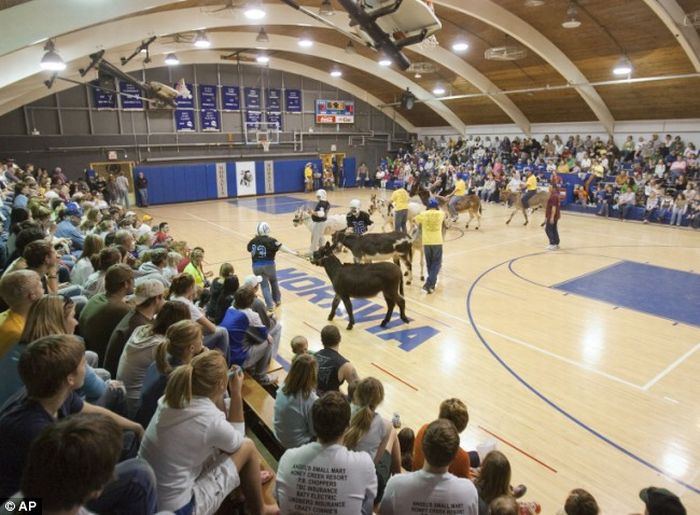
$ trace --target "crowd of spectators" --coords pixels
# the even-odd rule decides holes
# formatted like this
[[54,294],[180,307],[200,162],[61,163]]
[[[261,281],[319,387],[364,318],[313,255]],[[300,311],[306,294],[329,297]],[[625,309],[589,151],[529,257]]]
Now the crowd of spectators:
[[621,219],[629,217],[634,206],[640,208],[644,221],[700,227],[700,196],[697,185],[700,175],[697,150],[692,142],[685,142],[678,136],[666,135],[664,139],[655,134],[649,138],[639,137],[636,143],[630,135],[620,147],[610,138],[571,136],[565,141],[558,136],[544,136],[540,141],[536,138],[480,137],[430,139],[413,143],[399,150],[395,158],[385,157],[378,165],[373,175],[362,162],[357,176],[361,186],[385,187],[392,181],[408,182],[417,180],[437,194],[448,195],[453,192],[459,176],[467,181],[469,191],[478,194],[483,201],[500,202],[500,190],[518,192],[524,188],[524,176],[529,169],[537,176],[542,187],[553,181],[561,186],[569,182],[574,183],[573,196],[576,203],[592,207],[601,216],[615,215]]
[[[469,414],[464,402],[455,398],[442,401],[436,420],[426,413],[426,422],[416,432],[381,414],[385,386],[377,378],[365,377],[341,354],[341,332],[331,324],[320,331],[323,348],[314,353],[303,335],[291,339],[294,359],[282,385],[266,371],[280,344],[281,326],[275,317],[275,308],[260,295],[262,276],[249,275],[239,280],[231,263],[223,263],[216,278],[204,270],[205,250],[174,239],[166,222],[151,226],[152,218],[131,212],[121,191],[108,192],[109,183],[89,174],[77,181],[68,181],[59,168],[49,175],[29,165],[21,169],[11,162],[4,165],[0,174],[2,228],[0,296],[5,304],[0,323],[0,500],[41,497],[45,513],[84,513],[151,514],[161,510],[178,514],[214,514],[239,485],[250,513],[324,513],[334,508],[339,513],[423,513],[450,505],[452,513],[506,515],[540,513],[540,503],[526,499],[525,485],[512,486],[510,462],[500,450],[465,451],[458,436],[468,426]],[[253,441],[246,437],[243,413],[243,369],[275,395],[274,432],[286,450],[279,463],[275,492],[278,505],[265,504],[261,484],[270,478],[260,472],[260,457]],[[411,173],[416,155],[416,179],[430,181],[431,171],[448,184],[451,167],[471,172],[472,188],[477,188],[478,169],[495,177],[498,162],[510,162],[515,142],[491,164],[468,165],[469,160],[483,153],[485,146],[469,139],[432,147],[418,144],[409,152],[402,152],[394,164]],[[650,487],[639,493],[650,515],[686,513],[677,496],[666,490]],[[563,503],[566,515],[599,513],[592,494],[576,488]]]

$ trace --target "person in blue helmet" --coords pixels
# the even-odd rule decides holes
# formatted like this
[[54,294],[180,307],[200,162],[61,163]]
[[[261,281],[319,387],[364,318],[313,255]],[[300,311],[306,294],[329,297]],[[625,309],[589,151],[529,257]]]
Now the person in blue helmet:
[[456,176],[455,189],[449,201],[448,207],[452,220],[452,221],[456,221],[458,217],[458,213],[456,207],[457,203],[461,200],[466,193],[466,188],[465,175],[462,173],[458,173]]
[[77,202],[68,202],[63,210],[62,219],[57,225],[54,237],[69,239],[71,242],[73,250],[82,250],[85,236],[79,229],[83,212]]

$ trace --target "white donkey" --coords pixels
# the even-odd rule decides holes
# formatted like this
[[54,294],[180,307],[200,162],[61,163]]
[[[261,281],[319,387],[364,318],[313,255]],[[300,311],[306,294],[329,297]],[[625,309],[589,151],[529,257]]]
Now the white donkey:
[[[318,241],[318,247],[325,245],[325,235],[332,236],[335,232],[347,229],[347,221],[345,215],[337,214],[335,215],[329,215],[324,223],[323,234],[319,243]],[[313,227],[312,214],[310,209],[303,207],[299,207],[294,214],[293,222],[294,228],[302,224],[306,226],[309,231],[313,234]],[[314,242],[311,240],[310,253],[313,253],[318,248],[314,248]]]

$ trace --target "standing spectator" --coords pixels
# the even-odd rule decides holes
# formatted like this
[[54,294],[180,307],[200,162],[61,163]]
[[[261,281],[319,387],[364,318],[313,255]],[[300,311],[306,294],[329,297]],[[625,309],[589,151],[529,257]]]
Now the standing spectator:
[[318,364],[311,354],[301,354],[294,359],[282,388],[278,389],[275,401],[273,422],[275,436],[285,448],[299,447],[312,441],[315,437],[311,416],[312,406],[318,397],[316,393],[318,368]]
[[282,250],[294,255],[298,255],[298,253],[290,249],[274,238],[270,236],[270,225],[266,222],[262,221],[257,224],[256,231],[256,236],[247,243],[247,251],[251,254],[253,274],[262,277],[261,287],[267,310],[270,311],[281,304],[281,295],[277,279],[276,272],[275,258],[278,251]]
[[128,209],[130,207],[129,198],[129,181],[123,171],[120,171],[117,176],[115,180],[116,192],[117,197],[116,202],[122,206]]
[[406,233],[407,229],[406,224],[407,224],[409,196],[405,188],[399,188],[393,192],[391,198],[391,202],[394,208],[394,231]]
[[545,214],[545,231],[549,241],[548,250],[558,250],[560,241],[557,227],[560,216],[560,199],[559,190],[555,185],[550,185],[550,194],[547,202]]
[[148,198],[148,179],[145,177],[143,172],[138,172],[138,174],[135,185],[137,190],[138,198],[139,201],[138,204],[140,207],[149,207]]
[[[240,371],[229,376],[225,359],[217,353],[205,353],[173,371],[166,387],[164,396],[158,403],[158,409],[147,429],[139,453],[153,468],[157,479],[159,508],[183,514],[214,515],[229,495],[240,485],[251,513],[264,515],[278,513],[277,505],[264,505],[260,480],[260,458],[254,443],[245,436],[241,388],[244,378]],[[230,398],[228,407],[225,401],[227,391]]]
[[450,420],[438,419],[430,424],[425,432],[422,444],[423,452],[426,458],[422,469],[409,473],[393,476],[387,484],[379,511],[381,515],[399,515],[430,512],[433,507],[437,510],[444,506],[450,506],[450,513],[465,515],[477,515],[479,511],[478,494],[471,480],[456,477],[448,472],[448,467],[458,452],[460,441],[459,434]]
[[336,326],[332,325],[326,325],[321,332],[321,340],[323,348],[314,355],[319,365],[318,378],[318,386],[317,391],[319,396],[326,392],[337,391],[344,382],[353,383],[360,379],[355,368],[352,364],[338,352],[338,350],[341,340],[340,332]]
[[36,272],[28,270],[18,270],[13,272],[5,273],[0,280],[0,296],[10,308],[0,314],[0,359],[4,356],[20,338],[24,329],[28,313],[32,305],[43,296],[43,287],[39,276]]
[[313,224],[311,240],[310,253],[312,253],[325,244],[324,232],[329,210],[330,210],[330,204],[327,200],[327,192],[323,189],[318,189],[316,193],[317,203],[312,212],[311,216]]
[[[280,459],[276,484],[276,495],[282,515],[313,512],[312,505],[320,512],[371,515],[377,488],[377,480],[372,460],[367,453],[350,451],[341,444],[343,436],[349,424],[351,411],[348,402],[340,392],[330,392],[320,398],[313,404],[311,416],[314,430],[317,436],[317,441],[287,451]],[[320,473],[324,475],[326,486],[323,494],[316,494],[308,488],[310,479]]]
[[415,223],[421,225],[423,246],[425,259],[428,272],[428,276],[422,289],[428,294],[432,294],[435,289],[438,275],[441,269],[443,249],[443,238],[442,229],[445,216],[444,212],[440,210],[437,199],[431,198],[428,202],[428,209],[415,217]]
[[350,211],[346,216],[347,227],[351,229],[354,234],[361,235],[369,230],[369,226],[373,224],[367,212],[361,210],[361,203],[359,199],[352,199],[350,203]]
[[111,266],[105,276],[105,293],[97,295],[91,298],[81,312],[79,321],[80,333],[85,340],[86,348],[97,353],[99,357],[100,363],[104,363],[107,348],[112,332],[132,307],[125,300],[125,296],[133,294],[134,288],[133,272],[128,266],[121,264]]
[[307,162],[304,169],[304,174],[305,192],[309,192],[313,191],[313,168],[311,162]]
[[368,168],[365,162],[362,162],[357,170],[358,176],[358,184],[359,188],[364,188],[368,179]]

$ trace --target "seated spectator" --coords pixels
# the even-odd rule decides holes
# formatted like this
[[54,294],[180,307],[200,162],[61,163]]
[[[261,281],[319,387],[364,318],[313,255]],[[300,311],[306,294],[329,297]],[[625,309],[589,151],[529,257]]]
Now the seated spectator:
[[121,320],[127,315],[131,307],[125,300],[126,296],[131,295],[134,290],[134,284],[133,271],[123,263],[111,266],[105,275],[105,293],[96,295],[92,297],[82,311],[79,318],[80,332],[85,341],[86,348],[97,353],[101,363],[104,363],[107,347],[112,333]]
[[169,251],[168,256],[167,267],[162,271],[167,280],[171,282],[174,277],[178,274],[177,267],[178,263],[182,260],[182,255],[174,251]]
[[[152,466],[156,476],[160,509],[171,510],[181,514],[213,515],[231,492],[240,485],[244,493],[247,506],[254,514],[275,514],[279,511],[276,505],[264,505],[260,480],[260,459],[254,443],[245,437],[241,388],[243,381],[242,372],[234,373],[227,379],[227,366],[225,358],[217,353],[210,352],[194,358],[191,363],[180,366],[172,372],[165,390],[165,395],[158,403],[158,412],[149,425],[143,440],[139,455]],[[230,405],[226,406],[225,397],[228,390]]]
[[294,360],[303,355],[309,354],[313,355],[316,354],[308,350],[308,341],[306,337],[302,335],[298,335],[293,337],[290,343],[291,349],[294,355],[293,360]]
[[158,344],[155,355],[155,361],[149,365],[143,380],[143,386],[141,390],[140,402],[134,419],[146,428],[157,408],[158,400],[164,393],[169,375],[177,366],[190,363],[193,357],[205,352],[207,348],[203,347],[201,326],[190,320],[183,320],[170,325],[165,334],[165,339]]
[[520,509],[520,507],[517,501],[514,497],[507,495],[502,495],[497,497],[489,504],[487,513],[490,515],[527,515],[527,512],[523,513]]
[[574,489],[569,494],[565,502],[564,509],[564,515],[598,515],[600,512],[598,505],[594,497],[588,492],[582,489]]
[[669,224],[674,225],[680,226],[683,218],[687,210],[688,206],[688,201],[683,193],[678,193],[678,194],[673,203],[672,212],[671,218]]
[[[510,464],[506,456],[498,450],[493,450],[487,454],[482,463],[480,469],[479,477],[474,482],[479,494],[479,498],[480,510],[485,510],[493,500],[500,496],[507,496],[518,497],[523,494],[516,491],[510,486],[511,478],[511,469]],[[535,502],[518,502],[519,506],[526,512],[522,515],[533,515],[540,512],[539,504]],[[517,490],[523,490],[519,486]]]
[[339,391],[340,386],[346,381],[350,383],[360,380],[355,368],[352,364],[338,352],[341,339],[340,331],[336,326],[328,325],[321,330],[321,341],[323,345],[323,349],[315,353],[315,358],[319,364],[318,381],[318,386],[317,391],[319,396],[326,392],[333,391]]
[[104,242],[97,234],[88,234],[85,238],[83,249],[81,254],[78,260],[73,267],[71,271],[71,283],[83,287],[89,277],[95,270],[95,264],[98,264],[99,254],[104,247]]
[[170,228],[167,222],[161,222],[159,225],[158,230],[155,234],[155,245],[167,245],[173,238],[169,235]]
[[414,432],[411,428],[405,427],[398,432],[398,438],[401,451],[401,465],[403,470],[409,472],[413,471],[413,450],[415,442],[415,436]]
[[284,381],[284,386],[277,391],[274,408],[274,416],[273,420],[275,436],[285,448],[299,447],[312,441],[315,437],[311,415],[311,409],[317,397],[316,392],[318,365],[313,356],[307,354],[299,356],[293,360],[289,372]]
[[271,353],[273,357],[277,356],[280,343],[282,326],[276,318],[273,313],[267,310],[265,302],[260,296],[260,287],[262,283],[262,277],[252,274],[245,277],[242,286],[252,289],[255,295],[251,309],[258,314],[263,324],[267,329],[272,340],[273,346]]
[[97,270],[88,276],[83,288],[83,293],[88,299],[94,296],[105,292],[104,281],[107,270],[112,266],[121,262],[121,254],[118,249],[112,247],[102,248],[98,256],[97,263]]
[[631,209],[635,207],[636,199],[636,195],[634,190],[630,188],[621,193],[618,198],[618,203],[617,208],[619,211],[619,219],[622,221],[627,218],[628,214]]
[[382,499],[384,488],[391,475],[401,473],[401,451],[396,432],[391,421],[384,418],[375,411],[384,399],[384,388],[380,381],[372,377],[368,377],[361,380],[357,385],[352,397],[352,416],[349,428],[344,437],[344,444],[349,450],[363,451],[369,454],[375,465],[378,483],[376,503]]
[[20,485],[22,489],[13,498],[41,498],[43,514],[88,513],[83,507],[99,512],[109,512],[117,514],[150,514],[155,512],[157,503],[154,474],[146,462],[138,460],[130,460],[117,464],[121,451],[122,437],[120,427],[110,418],[100,414],[76,414],[47,426],[36,439],[30,448]]
[[140,438],[143,432],[143,427],[103,408],[83,402],[74,391],[83,386],[85,375],[85,350],[78,338],[68,335],[55,335],[41,338],[29,344],[19,358],[18,369],[25,388],[12,397],[0,410],[0,432],[3,436],[0,440],[0,499],[4,500],[19,490],[21,474],[25,464],[30,445],[43,429],[61,419],[75,413],[96,413],[108,416],[123,430],[133,431]]
[[277,379],[267,374],[267,370],[272,357],[272,341],[258,314],[251,309],[255,295],[252,289],[242,286],[235,294],[235,307],[229,307],[220,325],[228,332],[231,353],[228,357],[230,362],[238,364],[250,372],[257,381],[264,385],[276,383]]
[[[229,263],[223,263],[220,267],[219,276],[213,280],[210,290],[211,296],[207,306],[206,315],[216,323],[219,323],[225,311],[232,303],[232,297],[228,302],[224,309],[220,311],[220,307],[218,301],[226,283],[226,279],[235,278],[235,281],[229,282],[228,294],[232,296],[239,287],[238,279],[235,275],[233,266]],[[234,283],[236,287],[231,291]],[[216,314],[220,314],[220,318],[217,318]]]
[[211,276],[212,272],[204,272],[203,268],[204,252],[202,248],[195,248],[190,255],[190,260],[186,267],[183,269],[183,273],[188,274],[193,277],[197,287],[204,288],[209,286],[209,282],[206,278]]
[[173,278],[170,289],[170,300],[182,302],[187,305],[191,315],[191,319],[200,325],[205,336],[204,341],[205,346],[211,349],[219,350],[228,360],[229,352],[229,336],[227,331],[222,327],[218,327],[211,322],[205,315],[203,311],[195,305],[193,301],[195,294],[195,279],[190,275],[186,273],[181,273]]
[[686,515],[687,511],[677,496],[665,488],[649,487],[639,491],[639,497],[644,503],[646,508],[645,515]]
[[70,240],[72,248],[79,251],[83,248],[85,236],[79,229],[83,213],[79,205],[75,202],[70,202],[66,204],[65,208],[60,216],[61,220],[57,225],[54,235],[59,238],[65,238]]
[[[369,515],[373,513],[373,503],[377,489],[377,481],[373,462],[367,453],[347,450],[341,443],[350,420],[350,406],[344,396],[338,392],[329,392],[317,400],[312,406],[312,424],[318,440],[296,448],[287,450],[279,461],[275,491],[282,515],[311,512],[315,509],[320,513],[334,512],[343,505],[343,513]],[[324,485],[322,494],[310,481],[321,473],[324,478]]]
[[[462,400],[455,398],[451,398],[445,400],[440,404],[438,418],[450,420],[455,426],[459,435],[465,430],[469,421],[469,416],[467,408]],[[470,454],[460,447],[457,451],[454,459],[449,466],[449,472],[456,476],[469,479],[471,476],[470,466],[478,467],[478,463],[471,464]],[[415,471],[423,468],[424,458],[422,451],[422,442],[423,436],[429,425],[425,424],[418,431],[416,435],[413,451],[413,465]]]
[[167,301],[158,313],[157,318],[135,328],[129,337],[119,357],[116,378],[123,383],[126,390],[127,413],[129,417],[133,417],[138,410],[145,376],[148,369],[154,361],[157,347],[166,340],[166,331],[174,324],[183,320],[189,320],[189,312],[184,304],[177,302]]
[[29,192],[29,188],[27,184],[23,182],[17,182],[14,187],[14,191],[15,195],[13,201],[13,208],[24,208],[26,209],[29,198],[28,199]]
[[149,252],[150,260],[143,262],[138,269],[136,283],[137,285],[146,280],[158,280],[166,289],[170,287],[171,281],[165,276],[165,270],[167,266],[168,256],[167,250],[163,249],[156,249]]
[[[240,287],[238,278],[234,275],[225,279],[219,292],[215,300],[212,290],[212,295],[207,306],[207,316],[216,324],[220,324],[223,319],[227,309],[232,306],[234,299],[234,294]],[[214,283],[216,286],[216,281]]]
[[43,296],[43,287],[39,275],[35,272],[28,270],[20,270],[13,272],[5,273],[0,280],[0,296],[10,308],[0,314],[0,359],[19,341],[25,326],[26,319],[32,305]]
[[428,513],[449,507],[449,512],[454,514],[475,515],[479,513],[478,495],[476,489],[470,480],[456,477],[448,472],[448,466],[454,459],[460,447],[460,437],[453,423],[444,419],[439,419],[429,424],[425,432],[422,444],[425,461],[422,469],[414,472],[396,475],[389,479],[379,510],[380,515],[401,515],[413,513]]
[[114,329],[110,337],[106,350],[104,362],[104,368],[109,371],[112,376],[116,376],[119,363],[122,352],[133,331],[139,326],[150,325],[165,303],[164,296],[165,290],[162,283],[155,279],[148,279],[136,285],[134,294],[130,301],[134,306],[121,320]]

